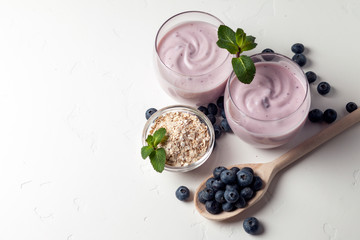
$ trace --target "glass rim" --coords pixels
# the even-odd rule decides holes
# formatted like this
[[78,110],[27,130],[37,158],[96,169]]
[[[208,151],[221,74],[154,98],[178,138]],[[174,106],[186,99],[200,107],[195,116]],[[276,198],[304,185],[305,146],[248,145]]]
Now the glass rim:
[[165,113],[177,111],[186,112],[194,115],[198,117],[200,121],[204,123],[207,127],[210,136],[209,145],[204,154],[197,161],[186,166],[181,166],[179,167],[167,165],[165,164],[164,170],[172,172],[187,172],[195,169],[201,166],[210,156],[213,150],[215,142],[215,134],[214,129],[212,124],[205,114],[193,107],[185,105],[171,105],[160,109],[153,114],[147,121],[143,129],[142,136],[142,143],[144,147],[146,144],[146,140],[149,131],[155,120],[160,116],[165,114]]
[[[301,103],[294,111],[287,115],[283,117],[275,119],[270,119],[268,120],[264,119],[260,119],[250,116],[240,109],[234,101],[230,89],[230,83],[234,77],[235,74],[233,70],[227,82],[226,91],[228,92],[231,103],[235,106],[237,110],[247,117],[253,120],[261,122],[274,122],[284,120],[291,117],[292,116],[299,111],[300,108],[304,105],[309,94],[309,84],[302,68],[298,65],[291,59],[288,57],[278,53],[256,53],[258,54],[251,55],[250,58],[253,58],[259,56],[269,55],[274,55],[282,58],[285,59],[292,65],[299,70],[300,70],[301,75],[304,79],[305,85],[305,93],[304,97],[301,102]],[[238,79],[235,80],[239,81]]]
[[170,21],[179,16],[186,14],[192,14],[190,13],[201,14],[206,15],[213,18],[218,21],[219,21],[220,25],[224,25],[224,24],[220,19],[213,15],[209,13],[202,11],[190,10],[192,11],[186,11],[178,13],[172,16],[165,21],[160,27],[157,32],[155,39],[155,50],[157,59],[160,61],[163,66],[170,71],[175,73],[180,76],[187,77],[199,77],[204,76],[216,70],[222,66],[224,65],[224,64],[232,54],[228,53],[227,54],[224,60],[219,65],[205,73],[192,75],[182,73],[174,70],[167,66],[163,61],[159,55],[158,47],[157,44],[159,40],[159,35],[164,26]]

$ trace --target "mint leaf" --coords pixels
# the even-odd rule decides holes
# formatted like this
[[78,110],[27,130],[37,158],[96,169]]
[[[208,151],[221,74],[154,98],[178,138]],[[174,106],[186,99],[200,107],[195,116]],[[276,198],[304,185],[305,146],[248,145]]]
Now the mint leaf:
[[241,55],[240,57],[232,59],[232,65],[235,73],[238,79],[242,82],[246,84],[250,84],[253,79],[256,71],[255,66],[251,58],[245,55]]
[[155,132],[153,135],[153,143],[155,147],[162,141],[163,141],[163,137],[164,138],[166,133],[166,129],[165,128],[161,128],[156,131]]
[[143,146],[141,149],[141,154],[143,159],[145,159],[154,151],[155,151],[153,147],[151,146]]
[[242,46],[240,46],[243,51],[247,51],[255,48],[257,44],[255,42],[255,37],[251,36],[246,36],[245,41],[244,41]]
[[154,147],[153,140],[153,136],[152,135],[148,135],[147,140],[146,138],[146,142],[149,144],[147,145]]
[[219,39],[216,44],[221,48],[225,48],[226,49],[232,54],[236,54],[239,50],[239,48],[236,42],[236,38],[235,33],[232,29],[224,25],[220,25],[218,29],[218,39]]
[[240,53],[245,50],[242,49],[242,47],[246,37],[246,35],[242,29],[240,28],[238,28],[235,34],[236,38],[236,42],[238,46],[239,48],[240,46]]
[[166,160],[166,154],[164,149],[163,148],[159,148],[151,153],[149,157],[150,157],[150,160],[153,167],[156,171],[161,173],[164,169]]

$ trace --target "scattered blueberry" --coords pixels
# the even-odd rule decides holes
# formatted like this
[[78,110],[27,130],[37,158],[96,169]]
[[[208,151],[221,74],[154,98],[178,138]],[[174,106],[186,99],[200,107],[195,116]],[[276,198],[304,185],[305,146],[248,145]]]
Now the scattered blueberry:
[[215,116],[217,114],[218,110],[217,106],[213,103],[209,103],[211,104],[208,104],[208,110],[209,114],[213,114]]
[[205,206],[206,209],[209,213],[214,214],[218,214],[222,212],[222,205],[216,201],[210,200],[212,201],[206,201]]
[[307,60],[305,56],[306,55],[304,55],[300,53],[301,54],[295,54],[292,58],[293,61],[295,62],[301,67],[305,65]]
[[296,54],[300,54],[304,52],[304,45],[300,43],[296,43],[292,45],[291,50],[293,52]]
[[225,170],[221,172],[220,176],[220,180],[226,184],[231,184],[236,183],[237,178],[235,173],[233,171],[229,170]]
[[235,210],[234,204],[229,202],[226,202],[222,204],[222,210],[226,212],[230,212],[234,210]]
[[207,201],[214,199],[215,193],[213,189],[211,188],[206,188],[203,190],[202,197],[202,198],[206,200]]
[[214,115],[209,113],[207,116],[212,124],[215,124],[216,123],[216,119]]
[[254,193],[254,191],[249,187],[243,187],[245,188],[241,189],[240,194],[246,201],[252,198]]
[[220,175],[222,171],[226,170],[226,168],[222,166],[218,166],[220,167],[216,167],[213,171],[213,177],[216,179],[220,179]]
[[310,111],[308,115],[308,117],[309,121],[314,122],[321,122],[323,118],[323,112],[321,110],[317,109],[314,109]]
[[206,107],[202,106],[201,106],[197,108],[199,109],[198,110],[202,112],[206,115],[210,114],[208,113],[208,109]]
[[325,109],[323,116],[323,120],[327,123],[331,123],[335,121],[337,117],[337,112],[335,110],[331,109],[327,109],[326,111]]
[[244,208],[246,205],[246,201],[240,194],[240,196],[237,202],[234,204],[236,208]]
[[261,52],[264,53],[274,53],[274,51],[272,49],[268,48],[265,49]]
[[320,82],[317,87],[317,90],[319,94],[324,95],[328,93],[329,93],[329,92],[331,88],[330,84],[326,82]]
[[220,96],[217,100],[217,104],[218,108],[223,109],[224,109],[224,96]]
[[258,233],[259,227],[259,221],[254,217],[248,217],[250,218],[246,218],[243,223],[243,227],[246,232],[253,235]]
[[223,108],[221,111],[221,115],[225,120],[226,118],[225,110]]
[[206,182],[206,187],[208,188],[212,188],[212,185],[215,180],[215,178],[209,178]]
[[308,83],[312,83],[316,81],[317,77],[316,73],[312,72],[313,71],[309,71],[304,75],[306,75],[308,82]]
[[152,116],[150,115],[152,115],[158,110],[154,108],[150,108],[146,111],[145,116],[147,120]]
[[353,102],[350,102],[346,104],[346,110],[350,113],[354,111],[358,108],[357,104]]
[[229,124],[228,123],[227,119],[223,119],[220,123],[220,124],[222,128],[225,132],[231,132],[231,129]]
[[219,179],[217,179],[213,182],[212,186],[212,190],[213,189],[216,191],[221,189],[225,189],[226,185],[226,184]]
[[236,190],[225,190],[224,195],[224,197],[227,202],[234,203],[238,201],[240,195],[239,194]]
[[263,185],[263,183],[262,179],[258,176],[254,176],[252,185],[252,189],[255,191],[257,191],[261,189]]
[[240,187],[244,187],[249,186],[252,182],[253,178],[253,174],[250,172],[246,170],[242,170],[242,168],[237,174],[238,183]]
[[215,137],[217,140],[222,134],[222,130],[219,125],[216,124],[212,127],[214,127]]
[[220,190],[216,192],[215,195],[215,200],[220,203],[225,203],[226,201],[224,197],[224,191],[222,190]]
[[180,201],[184,201],[188,199],[190,195],[190,193],[189,189],[185,186],[181,186],[176,190],[175,194],[178,200],[179,199]]

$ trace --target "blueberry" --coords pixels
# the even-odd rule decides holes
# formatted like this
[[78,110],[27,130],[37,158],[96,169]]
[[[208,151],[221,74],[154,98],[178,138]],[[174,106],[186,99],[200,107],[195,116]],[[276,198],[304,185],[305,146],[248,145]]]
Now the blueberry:
[[222,166],[218,166],[220,167],[216,167],[213,171],[213,177],[216,179],[220,179],[220,175],[222,171],[226,170],[226,168]]
[[307,60],[305,56],[306,55],[300,54],[295,54],[292,58],[293,61],[295,62],[301,67],[305,65]]
[[319,94],[324,95],[328,93],[329,93],[329,92],[331,88],[330,84],[326,82],[320,82],[317,87],[317,90]]
[[234,190],[225,190],[224,195],[224,197],[227,202],[234,203],[238,201],[240,195],[239,195],[238,191]]
[[212,124],[215,124],[216,122],[216,117],[212,114],[209,113],[207,116]]
[[272,49],[268,48],[265,49],[261,52],[264,53],[274,53],[274,51]]
[[252,174],[254,175],[254,170],[250,167],[243,167],[245,168],[241,168],[243,169],[241,170],[248,171]]
[[297,54],[300,54],[304,52],[304,45],[300,43],[296,43],[292,45],[291,50],[293,52]]
[[152,115],[158,110],[154,108],[150,108],[146,111],[145,116],[147,120],[152,116],[150,115]]
[[253,174],[249,171],[241,169],[241,170],[237,172],[237,175],[238,183],[240,187],[244,187],[248,186],[252,183],[253,179]]
[[251,188],[255,191],[257,191],[261,189],[263,185],[263,183],[262,179],[258,176],[254,176],[252,186],[251,184]]
[[310,111],[308,115],[308,117],[309,121],[314,122],[321,122],[323,118],[323,112],[321,110],[317,109],[314,109]]
[[203,195],[204,191],[200,191],[198,194],[198,198],[199,202],[203,203],[204,205],[207,200],[203,198]]
[[346,104],[346,110],[350,113],[354,111],[358,108],[357,104],[353,102],[350,102]]
[[250,200],[253,196],[254,195],[254,191],[249,187],[244,187],[246,188],[241,189],[240,194],[246,201]]
[[248,217],[250,218],[246,218],[243,223],[243,227],[245,231],[249,234],[257,234],[259,229],[259,224],[258,220],[254,217]]
[[213,114],[215,116],[217,114],[218,110],[217,106],[213,103],[209,103],[211,104],[208,104],[208,110],[209,114]]
[[206,181],[206,187],[208,188],[212,188],[212,185],[215,180],[216,179],[212,177],[210,178]]
[[231,132],[231,129],[229,124],[228,123],[227,119],[222,119],[224,120],[221,120],[220,124],[222,129],[226,132]]
[[182,201],[184,201],[188,199],[190,195],[190,193],[189,189],[185,186],[181,186],[176,190],[175,194],[178,199]]
[[226,184],[219,179],[217,179],[213,182],[212,186],[212,190],[213,189],[216,191],[221,189],[225,189],[226,185]]
[[225,120],[226,118],[225,110],[223,108],[221,111],[221,115]]
[[337,117],[337,112],[335,110],[331,109],[327,109],[326,111],[325,109],[323,116],[323,120],[327,123],[331,123],[335,121]]
[[221,181],[225,183],[226,184],[231,184],[236,183],[236,175],[233,171],[229,170],[225,170],[221,172],[220,177]]
[[240,188],[236,183],[234,184],[227,184],[225,189],[228,190],[235,190],[239,192]]
[[215,201],[211,200],[212,201],[206,201],[205,206],[206,209],[209,213],[214,214],[218,214],[222,212],[222,205],[219,203]]
[[214,127],[215,137],[215,139],[218,139],[222,134],[222,130],[219,125],[216,124],[212,127]]
[[202,106],[201,106],[197,108],[199,109],[198,110],[202,112],[206,115],[208,115],[208,109],[206,107]]
[[222,190],[218,190],[215,194],[215,200],[220,203],[225,203],[226,201],[224,197],[224,191]]
[[235,210],[234,204],[232,203],[226,202],[222,204],[222,210],[226,212],[230,212],[234,210]]
[[240,168],[236,167],[232,167],[230,170],[234,172],[236,174],[239,170],[240,172]]
[[203,190],[202,197],[202,198],[206,200],[207,201],[214,199],[215,193],[213,189],[211,188],[206,188]]
[[224,109],[224,96],[221,96],[217,99],[217,103],[216,103],[218,107],[218,108],[223,109]]
[[236,208],[244,208],[246,205],[246,201],[240,194],[238,201],[234,204]]
[[312,72],[313,71],[309,71],[304,75],[306,75],[308,82],[308,83],[312,83],[316,81],[317,77],[316,73]]

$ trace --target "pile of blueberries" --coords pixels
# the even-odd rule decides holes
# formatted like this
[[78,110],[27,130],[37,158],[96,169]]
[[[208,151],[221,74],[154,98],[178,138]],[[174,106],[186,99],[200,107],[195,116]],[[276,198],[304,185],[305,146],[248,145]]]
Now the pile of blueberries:
[[[319,109],[313,109],[309,112],[308,117],[309,121],[314,122],[323,122],[330,123],[334,122],[337,118],[337,112],[333,109],[329,108],[323,112]],[[296,43],[292,45],[291,50],[295,54],[292,58],[293,61],[297,63],[301,68],[306,64],[307,60],[306,56],[303,54],[305,49],[304,45],[300,43]],[[327,82],[323,81],[317,85],[317,92],[321,95],[325,95],[329,93],[331,89],[331,85]],[[317,79],[317,75],[313,71],[309,71],[305,73],[309,84],[315,82]],[[349,113],[356,110],[358,108],[355,102],[348,102],[345,107]],[[264,53],[268,52],[269,53],[275,53],[272,49],[267,48],[262,51]]]
[[204,204],[207,211],[212,214],[218,214],[224,211],[229,212],[233,211],[239,208],[244,208],[247,204],[247,202],[255,196],[256,192],[262,188],[263,182],[259,176],[255,175],[253,169],[249,167],[245,167],[241,169],[234,167],[228,169],[220,165],[213,170],[213,176],[207,179],[205,188],[199,192],[197,197],[199,201]]
[[[232,131],[230,127],[226,118],[224,107],[224,96],[220,96],[217,100],[216,103],[209,103],[207,107],[203,106],[198,107],[198,110],[202,112],[208,117],[210,121],[213,125],[215,134],[215,139],[217,139],[221,136],[223,132],[230,132]],[[218,122],[217,123],[217,119],[218,115],[220,118]]]

